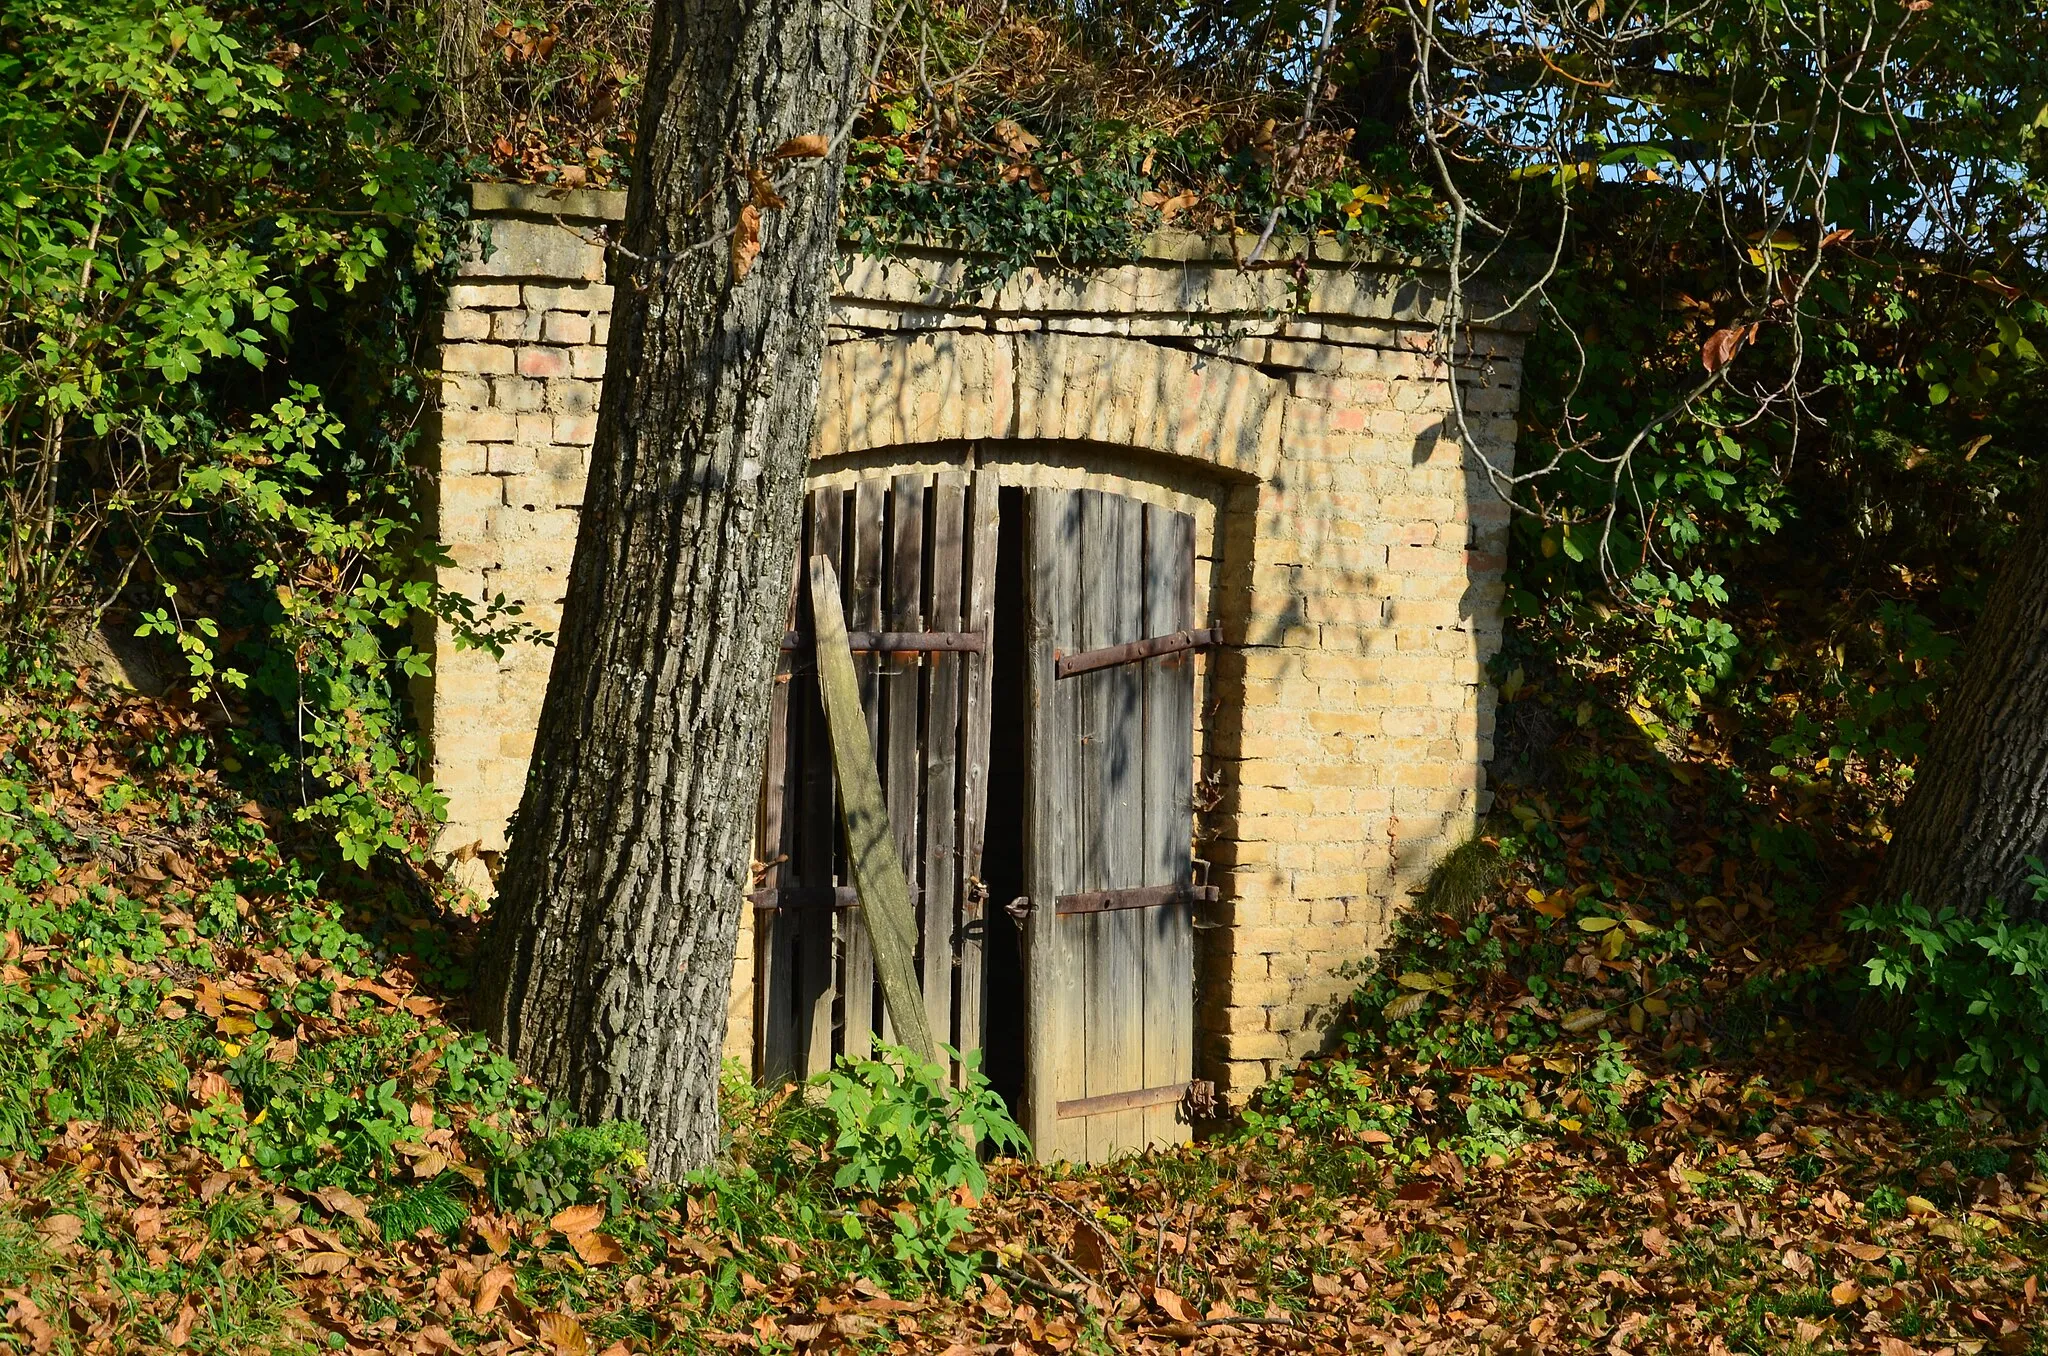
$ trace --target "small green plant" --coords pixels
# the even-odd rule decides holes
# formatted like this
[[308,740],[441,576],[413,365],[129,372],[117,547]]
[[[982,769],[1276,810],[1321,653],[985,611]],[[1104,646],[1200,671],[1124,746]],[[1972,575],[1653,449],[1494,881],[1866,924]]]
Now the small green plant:
[[49,1106],[52,1121],[63,1122],[76,1116],[100,1121],[117,1130],[132,1130],[156,1112],[183,1081],[184,1069],[174,1053],[151,1034],[124,1034],[102,1028],[52,1060]]
[[[1871,936],[1875,952],[1865,964],[1868,985],[1893,997],[1902,1006],[1896,1028],[1877,1032],[1872,1039],[1878,1055],[1904,1066],[1924,1059],[1940,1066],[1943,1083],[1958,1092],[1990,1095],[2037,1114],[2048,1110],[2048,1072],[2043,1063],[2048,1037],[2048,922],[2012,918],[2003,902],[1993,899],[1975,917],[1949,906],[1935,912],[1906,898],[1897,903],[1862,906],[1847,915],[1847,929]],[[2028,879],[2038,902],[2048,902],[2048,866],[2029,858],[2034,873]]]
[[[843,1061],[822,1076],[823,1102],[837,1129],[832,1151],[840,1161],[833,1186],[894,1207],[889,1213],[893,1259],[902,1274],[937,1282],[958,1294],[983,1267],[983,1253],[954,1247],[968,1223],[967,1201],[988,1189],[980,1150],[1022,1150],[1029,1143],[979,1069],[977,1058],[947,1051],[966,1071],[960,1087],[952,1086],[945,1063],[922,1059],[902,1047],[882,1046],[878,1058]],[[843,1217],[848,1237],[861,1238],[868,1231],[857,1212]]]
[[1878,1186],[1864,1200],[1864,1211],[1875,1219],[1892,1219],[1903,1215],[1906,1210],[1906,1195],[1895,1186],[1887,1184]]
[[601,1200],[617,1178],[637,1172],[644,1164],[645,1135],[638,1126],[625,1122],[605,1122],[595,1126],[573,1126],[558,1109],[550,1109],[537,1118],[538,1135],[521,1145],[482,1122],[472,1122],[471,1133],[481,1141],[491,1165],[486,1172],[486,1186],[491,1198],[504,1208],[546,1216],[564,1207]]
[[1409,1106],[1384,1099],[1377,1084],[1352,1059],[1334,1058],[1316,1065],[1307,1065],[1258,1089],[1241,1116],[1248,1134],[1270,1140],[1287,1131],[1317,1139],[1344,1137],[1355,1140],[1370,1134],[1402,1139],[1413,1120]]
[[371,1210],[370,1214],[387,1243],[407,1238],[424,1229],[445,1235],[458,1230],[469,1218],[470,1208],[439,1182],[430,1182],[406,1190]]

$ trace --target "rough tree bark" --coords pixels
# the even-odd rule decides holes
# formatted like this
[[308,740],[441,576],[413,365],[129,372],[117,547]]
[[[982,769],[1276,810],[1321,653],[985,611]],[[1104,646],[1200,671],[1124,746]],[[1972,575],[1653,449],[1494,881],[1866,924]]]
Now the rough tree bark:
[[758,260],[737,244],[733,224],[748,214],[747,168],[773,173],[775,149],[796,136],[834,135],[859,97],[870,0],[661,0],[656,9],[633,192],[614,275],[618,284],[606,381],[561,631],[478,994],[484,1020],[519,1065],[588,1118],[632,1118],[647,1127],[651,1173],[666,1180],[710,1161],[718,1144],[716,1093],[776,651],[788,603],[834,263],[842,152],[783,186],[788,206],[761,212]]
[[2048,482],[2044,482],[2022,534],[2006,559],[1964,650],[1961,663],[1897,821],[1878,884],[1877,898],[1894,902],[1909,892],[1915,902],[1937,910],[1947,904],[1972,915],[1995,897],[2018,914],[2040,914],[2025,881],[2028,857],[2048,855]]
[[437,55],[440,68],[441,116],[465,149],[476,145],[479,124],[496,112],[495,68],[484,48],[485,0],[441,0]]

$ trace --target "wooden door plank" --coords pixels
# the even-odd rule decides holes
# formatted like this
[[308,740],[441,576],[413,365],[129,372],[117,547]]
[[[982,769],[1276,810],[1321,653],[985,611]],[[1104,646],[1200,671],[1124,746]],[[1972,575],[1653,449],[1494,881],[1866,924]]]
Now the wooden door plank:
[[[882,573],[887,484],[877,478],[857,482],[853,494],[853,520],[847,527],[850,573],[845,583],[846,615],[854,629],[882,630]],[[871,1052],[875,1026],[874,992],[875,972],[868,928],[851,926],[843,932],[840,976],[841,1052],[853,1058],[865,1058]],[[859,695],[872,747],[879,735],[881,654],[862,654],[855,663]]]
[[[750,909],[741,926],[755,928],[754,1074],[766,1085],[780,1084],[797,1075],[797,1017],[795,983],[798,918],[778,912],[757,913]],[[793,655],[780,651],[773,683],[756,842],[763,866],[757,888],[778,889],[792,881],[798,778],[792,776],[791,701]],[[799,572],[793,569],[789,624],[797,621]]]
[[[881,670],[881,736],[876,746],[884,758],[884,789],[897,849],[915,902],[922,897],[920,837],[922,774],[922,656],[884,652]],[[884,627],[898,631],[923,631],[923,597],[926,477],[915,474],[893,476],[889,486],[888,544],[883,591]],[[882,1027],[884,1040],[896,1039],[885,1010]]]
[[[1142,677],[1138,666],[1118,666],[1085,677],[1092,690],[1087,722],[1098,801],[1093,823],[1095,888],[1120,889],[1146,885],[1142,793]],[[1083,924],[1092,934],[1088,966],[1088,1034],[1086,1096],[1112,1097],[1144,1088],[1144,1029],[1149,1017],[1143,985],[1143,948],[1146,919],[1135,911],[1100,912]],[[1090,500],[1091,519],[1082,552],[1085,604],[1081,642],[1085,648],[1113,645],[1143,633],[1143,505],[1122,495],[1102,494]],[[1138,1109],[1085,1117],[1089,1159],[1095,1163],[1143,1146],[1144,1114]]]
[[923,1058],[936,1057],[937,1049],[927,1024],[915,966],[916,924],[910,896],[858,698],[858,682],[842,619],[829,603],[840,595],[837,573],[825,555],[813,555],[810,564],[811,594],[829,605],[814,608],[818,672],[839,784],[850,868],[860,903],[858,911],[899,1043]]
[[[924,796],[921,817],[925,835],[922,892],[919,899],[921,922],[921,969],[927,1013],[933,1031],[959,1049],[964,1043],[954,1024],[960,867],[957,837],[959,829],[959,747],[964,665],[959,654],[939,652],[927,657],[925,668]],[[930,535],[927,543],[929,626],[936,630],[957,630],[961,627],[966,539],[967,484],[963,475],[947,474],[936,477],[930,491]]]
[[1071,1025],[1068,986],[1071,976],[1056,900],[1071,889],[1076,857],[1071,689],[1057,683],[1053,672],[1054,648],[1071,644],[1074,571],[1071,546],[1078,534],[1079,499],[1073,492],[1035,487],[1025,493],[1027,568],[1025,684],[1026,707],[1025,884],[1029,906],[1025,929],[1026,1028],[1025,1127],[1040,1160],[1076,1157],[1068,1141],[1080,1137],[1058,1120],[1057,1107],[1069,1073],[1061,1065]]
[[[798,676],[794,702],[802,720],[797,732],[802,774],[797,791],[800,802],[790,884],[828,889],[838,883],[835,865],[839,844],[835,791],[827,729],[813,661]],[[839,911],[798,914],[796,957],[796,1018],[800,1077],[808,1077],[831,1067],[834,1046],[835,966],[835,931],[859,926]],[[809,496],[807,554],[822,554],[836,563],[842,559],[845,492],[835,487],[813,490]],[[810,620],[808,586],[801,588],[807,632],[815,638],[815,626]]]
[[[1085,683],[1056,683],[1055,715],[1059,740],[1066,748],[1062,785],[1055,792],[1066,817],[1059,876],[1068,890],[1089,889],[1101,880],[1101,857],[1099,831],[1102,809],[1101,743],[1096,736],[1096,691]],[[1102,492],[1084,490],[1071,493],[1060,527],[1059,593],[1050,600],[1055,652],[1084,649],[1089,601],[1101,591],[1091,572],[1090,544],[1100,527]],[[1091,1046],[1088,960],[1094,953],[1095,919],[1080,919],[1077,926],[1061,925],[1062,957],[1059,985],[1061,1012],[1058,1089],[1060,1101],[1087,1097]],[[1061,1156],[1076,1161],[1088,1161],[1088,1127],[1085,1120],[1068,1119],[1061,1125]]]
[[985,829],[991,728],[990,707],[994,666],[994,603],[1000,484],[993,471],[976,471],[969,482],[968,526],[964,572],[967,580],[962,628],[984,636],[983,652],[964,657],[960,797],[958,843],[962,863],[956,910],[960,935],[955,1027],[957,1046],[964,1054],[982,1047],[985,954],[984,929],[992,924],[990,910],[1009,901],[988,901],[980,876]]
[[[1192,831],[1194,652],[1186,651],[1144,663],[1144,852],[1148,882],[1183,886],[1192,882]],[[1144,911],[1142,946],[1146,1011],[1143,1062],[1144,1086],[1165,1086],[1190,1080],[1193,1066],[1193,905],[1185,904]],[[1145,628],[1149,634],[1165,634],[1192,626],[1194,598],[1194,523],[1190,516],[1149,504],[1144,511]],[[1192,1130],[1175,1106],[1163,1105],[1144,1111],[1146,1141],[1161,1144],[1187,1142]]]

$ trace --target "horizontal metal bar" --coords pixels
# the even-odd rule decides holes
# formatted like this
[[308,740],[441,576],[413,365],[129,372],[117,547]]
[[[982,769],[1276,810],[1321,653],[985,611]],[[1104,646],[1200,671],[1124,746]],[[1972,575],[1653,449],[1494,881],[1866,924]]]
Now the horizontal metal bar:
[[1055,653],[1055,677],[1062,679],[1101,669],[1144,660],[1191,649],[1221,644],[1221,631],[1215,627],[1196,630],[1188,630],[1064,656]]
[[839,909],[850,909],[858,906],[857,892],[851,885],[833,887],[821,886],[799,886],[757,890],[750,893],[747,897],[757,912]]
[[1185,903],[1212,902],[1221,897],[1219,888],[1212,885],[1167,885],[1084,892],[1060,896],[1056,900],[1056,913],[1062,916],[1125,909],[1143,908]]
[[[980,632],[882,631],[849,631],[848,638],[850,649],[857,652],[981,652],[986,644]],[[786,651],[800,650],[810,646],[811,637],[803,632],[787,631],[782,639],[781,648]]]
[[1179,1103],[1187,1094],[1192,1084],[1184,1082],[1159,1087],[1059,1101],[1056,1108],[1057,1118],[1063,1120],[1148,1108]]

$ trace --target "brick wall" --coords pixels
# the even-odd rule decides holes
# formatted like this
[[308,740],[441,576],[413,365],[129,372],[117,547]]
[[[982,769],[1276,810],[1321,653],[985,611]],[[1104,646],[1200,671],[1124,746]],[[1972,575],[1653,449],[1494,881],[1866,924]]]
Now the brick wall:
[[[1438,351],[1439,298],[1426,275],[1360,263],[1323,244],[1304,277],[1237,268],[1229,242],[1174,235],[1149,241],[1143,260],[1075,275],[1026,272],[987,294],[964,289],[960,257],[927,250],[884,261],[850,258],[842,268],[821,394],[813,477],[822,482],[906,469],[981,465],[1013,484],[1093,485],[1192,512],[1197,520],[1200,594],[1229,643],[1204,663],[1199,773],[1214,792],[1200,847],[1225,895],[1201,936],[1199,1012],[1201,1071],[1237,1096],[1315,1046],[1353,981],[1340,973],[1383,943],[1400,903],[1482,811],[1494,705],[1483,667],[1497,648],[1506,509],[1487,483],[1486,463],[1511,465],[1522,328],[1464,331],[1455,364]],[[544,628],[558,621],[601,380],[609,304],[601,233],[621,214],[615,196],[478,187],[490,251],[465,266],[445,317],[437,525],[456,562],[444,581],[473,595],[517,597]],[[550,654],[525,647],[498,661],[442,644],[425,698],[437,777],[452,802],[446,845],[497,850],[519,797]],[[745,1052],[751,1026],[751,929],[744,929],[729,1049]],[[1450,416],[1455,371],[1469,440]]]

